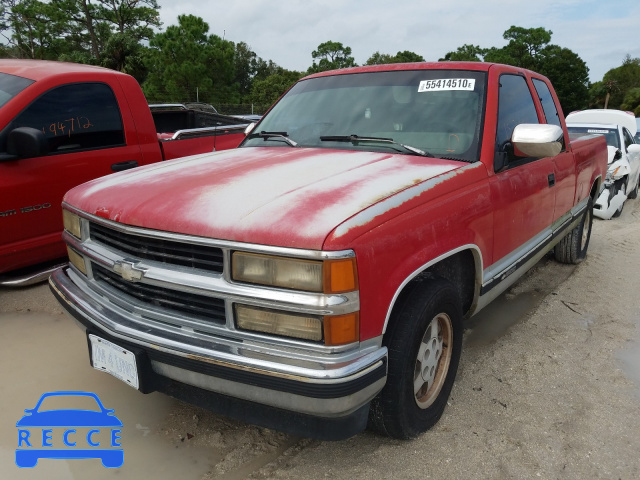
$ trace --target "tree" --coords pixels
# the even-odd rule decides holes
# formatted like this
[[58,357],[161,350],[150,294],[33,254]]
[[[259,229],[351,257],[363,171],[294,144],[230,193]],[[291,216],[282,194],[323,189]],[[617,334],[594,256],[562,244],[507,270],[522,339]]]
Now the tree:
[[382,54],[379,52],[375,52],[367,61],[364,65],[378,65],[385,64],[402,63],[423,62],[425,61],[423,57],[413,52],[404,50],[406,51],[399,52],[394,56],[387,54]]
[[[623,61],[621,66],[610,70],[604,74],[602,84],[608,96],[607,108],[620,109],[623,103],[626,104],[626,96],[630,90],[640,87],[640,58],[631,58],[628,54]],[[602,93],[592,91],[592,93]]]
[[218,35],[208,35],[209,26],[202,18],[191,15],[179,15],[177,25],[169,26],[165,32],[157,34],[150,40],[150,50],[145,61],[150,73],[143,85],[146,96],[155,101],[202,101],[212,103],[233,103],[234,59],[235,46],[233,42],[223,40]]
[[55,13],[55,9],[52,5],[36,0],[2,0],[0,12],[2,16],[0,22],[0,29],[4,38],[7,43],[5,51],[8,56],[19,58],[42,59],[55,59],[60,54],[67,49],[66,44],[60,40],[61,33],[59,29],[59,25],[51,20]]
[[457,51],[449,52],[442,58],[438,61],[481,61],[486,53],[486,49],[480,48],[482,47],[475,45],[465,44],[462,46],[457,48]]
[[636,117],[640,117],[640,87],[636,87],[628,90],[625,95],[624,100],[621,106],[621,110],[633,111]]
[[278,72],[261,79],[256,78],[253,83],[250,96],[251,102],[262,105],[271,105],[297,81],[304,75],[300,72],[290,71],[280,68]]
[[508,41],[507,45],[501,48],[493,47],[485,49],[475,45],[464,45],[453,52],[448,52],[442,60],[482,61],[506,64],[533,70],[548,77],[554,86],[562,107],[565,112],[583,108],[589,103],[589,91],[588,68],[583,60],[571,50],[550,44],[552,32],[541,27],[528,29],[521,27],[513,26],[504,32],[503,38]]
[[351,48],[343,46],[343,44],[338,42],[328,41],[319,45],[317,49],[312,52],[313,63],[307,72],[313,73],[342,68],[352,67],[356,66],[355,60],[351,55]]
[[396,62],[394,63],[404,63],[423,62],[425,61],[424,57],[420,55],[410,51],[405,50],[401,52],[397,52],[395,56]]
[[575,53],[569,49],[553,45],[549,45],[540,50],[537,56],[538,66],[538,72],[548,77],[554,86],[564,112],[566,113],[587,107],[589,98],[589,70],[584,61]]

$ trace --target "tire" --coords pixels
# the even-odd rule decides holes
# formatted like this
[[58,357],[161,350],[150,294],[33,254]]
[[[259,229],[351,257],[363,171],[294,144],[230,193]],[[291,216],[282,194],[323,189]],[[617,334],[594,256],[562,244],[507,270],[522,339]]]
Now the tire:
[[562,263],[569,264],[577,264],[583,261],[586,256],[592,230],[593,214],[593,199],[590,197],[585,211],[579,224],[564,237],[560,241],[555,247],[554,252],[556,260]]
[[638,195],[639,186],[640,182],[640,175],[635,185],[635,188],[629,194],[627,198],[630,199],[636,199]]
[[620,217],[621,214],[623,210],[624,206],[626,202],[626,199],[621,205],[612,216],[612,218],[616,218]]
[[457,372],[462,346],[462,311],[460,298],[454,286],[444,279],[435,278],[422,281],[416,281],[407,287],[392,315],[383,343],[389,349],[387,382],[382,391],[372,402],[369,420],[372,428],[382,434],[400,439],[406,439],[414,437],[435,425],[444,412]]

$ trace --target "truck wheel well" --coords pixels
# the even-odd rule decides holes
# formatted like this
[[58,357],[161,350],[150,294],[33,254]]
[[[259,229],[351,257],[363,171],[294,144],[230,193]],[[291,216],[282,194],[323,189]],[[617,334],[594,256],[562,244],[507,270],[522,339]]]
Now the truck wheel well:
[[434,278],[442,278],[448,280],[457,290],[461,301],[463,314],[466,316],[470,311],[474,303],[476,294],[476,281],[477,275],[475,258],[471,250],[463,250],[441,260],[437,263],[429,267],[415,277],[405,286],[395,302],[394,310],[405,302],[407,294],[413,290],[413,287],[416,282],[424,282]]
[[597,199],[600,192],[600,187],[602,180],[599,176],[595,181],[593,185],[591,190],[590,195],[594,202]]

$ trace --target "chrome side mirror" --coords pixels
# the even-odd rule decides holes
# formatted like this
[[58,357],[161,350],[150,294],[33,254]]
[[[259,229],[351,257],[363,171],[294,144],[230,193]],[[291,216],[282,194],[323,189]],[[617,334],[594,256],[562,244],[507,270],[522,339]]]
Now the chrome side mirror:
[[517,150],[530,157],[549,157],[557,155],[562,151],[564,143],[564,135],[563,131],[559,126],[548,124],[520,124],[515,127],[512,136],[512,143]]
[[245,136],[248,136],[255,127],[257,123],[253,122],[252,122],[245,128],[244,132]]

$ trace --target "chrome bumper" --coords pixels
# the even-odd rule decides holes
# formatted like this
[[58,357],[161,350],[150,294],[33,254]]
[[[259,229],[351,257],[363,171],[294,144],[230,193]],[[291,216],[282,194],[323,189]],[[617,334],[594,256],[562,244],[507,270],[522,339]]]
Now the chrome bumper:
[[49,281],[52,292],[69,313],[85,330],[136,346],[148,355],[153,372],[163,377],[216,393],[310,416],[332,418],[347,416],[369,403],[386,383],[387,349],[380,345],[380,338],[361,343],[357,349],[327,354],[226,337],[221,336],[198,345],[188,344],[179,341],[179,336],[171,337],[166,331],[140,330],[116,305],[91,293],[88,288],[83,288],[83,281],[71,268],[60,268],[53,273]]

